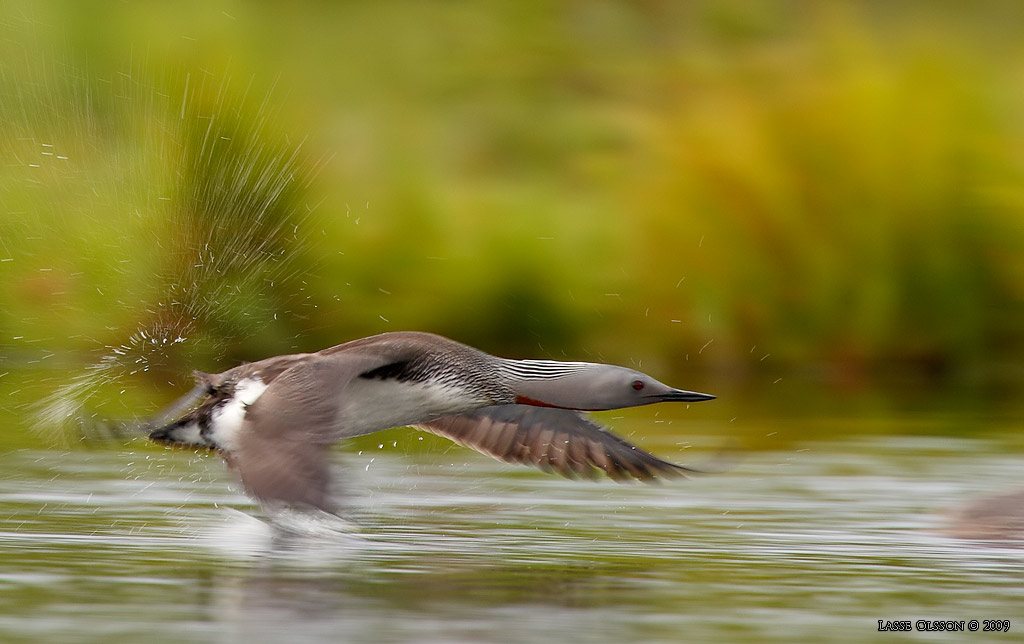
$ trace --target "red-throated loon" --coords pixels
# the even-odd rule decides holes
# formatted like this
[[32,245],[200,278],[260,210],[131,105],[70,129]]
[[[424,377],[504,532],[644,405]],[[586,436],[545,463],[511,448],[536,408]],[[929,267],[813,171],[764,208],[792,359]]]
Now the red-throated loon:
[[504,461],[529,464],[567,476],[586,476],[599,469],[615,480],[681,476],[693,470],[657,458],[585,419],[579,412],[616,409],[672,401],[696,402],[712,399],[712,395],[676,389],[630,368],[595,363],[502,359],[438,335],[416,332],[393,332],[356,340],[314,353],[278,356],[242,365],[218,374],[197,374],[197,387],[162,414],[163,422],[208,396],[195,410],[149,434],[157,442],[218,449],[239,475],[248,492],[265,504],[309,506],[332,512],[327,447],[337,440],[408,424],[435,433]]

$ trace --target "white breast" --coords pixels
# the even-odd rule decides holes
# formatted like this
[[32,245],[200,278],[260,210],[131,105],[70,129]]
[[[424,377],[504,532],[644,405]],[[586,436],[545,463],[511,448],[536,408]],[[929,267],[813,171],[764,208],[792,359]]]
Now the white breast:
[[269,386],[258,379],[243,379],[236,384],[234,397],[213,411],[210,418],[210,438],[221,450],[232,451],[237,448],[238,433],[241,428],[245,415],[247,406],[255,402]]

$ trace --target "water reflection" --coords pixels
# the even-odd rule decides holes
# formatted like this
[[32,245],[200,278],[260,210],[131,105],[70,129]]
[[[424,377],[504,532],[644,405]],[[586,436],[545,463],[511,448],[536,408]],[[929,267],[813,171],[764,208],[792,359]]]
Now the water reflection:
[[963,539],[1006,541],[1008,545],[1020,545],[1024,538],[1024,488],[990,495],[973,499],[951,510],[948,517],[947,528],[950,534]]
[[330,641],[328,636],[350,641],[563,641],[574,633],[600,631],[627,634],[609,608],[628,584],[619,580],[625,571],[614,565],[539,566],[529,562],[444,568],[444,562],[414,573],[408,570],[379,570],[360,574],[358,565],[348,572],[334,568],[325,573],[265,560],[244,575],[226,578],[218,591],[217,615],[240,639],[262,641]]
[[14,452],[1,456],[0,634],[3,640],[256,642],[287,641],[563,642],[720,640],[725,641],[817,641],[826,627],[834,641],[860,641],[873,635],[877,618],[1014,618],[1024,597],[1022,550],[953,539],[944,534],[943,508],[1014,480],[1019,457],[985,441],[886,438],[810,444],[793,451],[759,453],[729,474],[658,486],[600,484],[569,481],[499,464],[471,454],[403,456],[375,453],[374,460],[348,455],[349,515],[345,521],[291,520],[286,534],[262,520],[217,461],[178,452]]

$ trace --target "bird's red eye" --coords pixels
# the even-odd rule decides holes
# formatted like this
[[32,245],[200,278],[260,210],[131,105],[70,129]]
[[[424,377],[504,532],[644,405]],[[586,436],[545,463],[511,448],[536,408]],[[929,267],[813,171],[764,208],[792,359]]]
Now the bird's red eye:
[[644,384],[641,380],[635,380],[632,384],[633,389],[634,389],[638,391],[643,389],[645,385]]

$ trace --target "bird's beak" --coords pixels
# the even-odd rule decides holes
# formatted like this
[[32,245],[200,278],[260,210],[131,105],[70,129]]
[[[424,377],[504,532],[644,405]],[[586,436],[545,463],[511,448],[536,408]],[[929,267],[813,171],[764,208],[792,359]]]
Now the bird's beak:
[[714,395],[678,389],[673,389],[668,392],[656,396],[659,402],[698,402],[716,399]]

